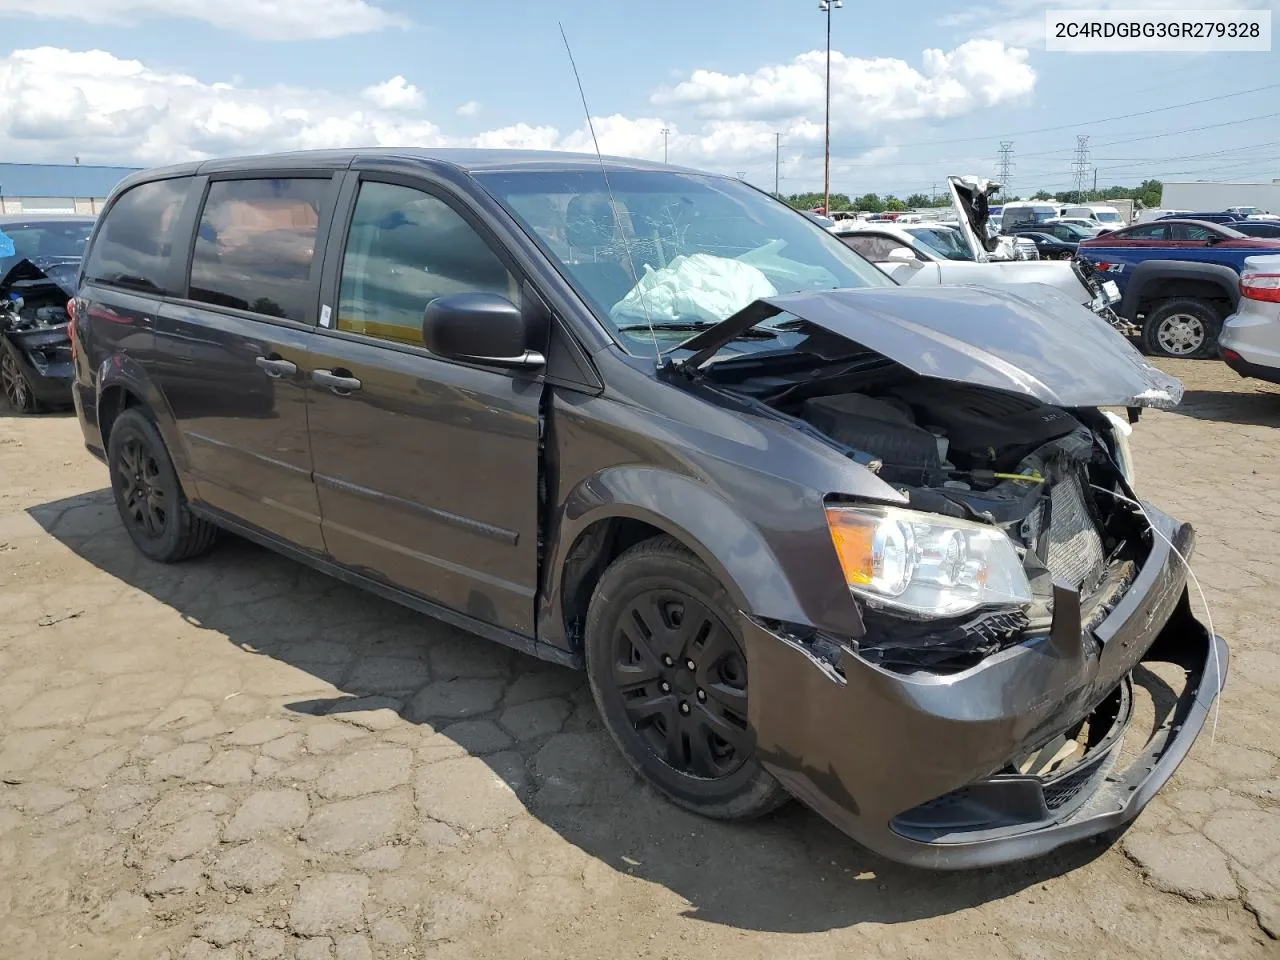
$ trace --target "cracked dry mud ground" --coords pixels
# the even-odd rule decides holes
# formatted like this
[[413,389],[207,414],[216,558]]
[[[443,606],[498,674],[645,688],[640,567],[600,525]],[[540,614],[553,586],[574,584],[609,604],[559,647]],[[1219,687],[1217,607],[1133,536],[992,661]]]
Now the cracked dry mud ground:
[[75,957],[360,960],[375,957],[983,957],[1264,957],[1280,953],[1280,722],[1276,544],[1280,539],[1277,461],[1280,391],[1239,380],[1218,363],[1169,365],[1189,386],[1183,411],[1145,415],[1134,436],[1143,494],[1199,527],[1198,570],[1234,658],[1215,741],[1204,735],[1172,781],[1123,837],[1076,847],[1035,863],[963,875],[936,875],[894,866],[862,850],[797,804],[766,821],[729,827],[676,811],[637,783],[601,731],[581,678],[424,619],[232,538],[205,559],[169,568],[148,563],[129,544],[105,492],[106,471],[83,450],[73,417],[0,418],[0,956],[13,960]]

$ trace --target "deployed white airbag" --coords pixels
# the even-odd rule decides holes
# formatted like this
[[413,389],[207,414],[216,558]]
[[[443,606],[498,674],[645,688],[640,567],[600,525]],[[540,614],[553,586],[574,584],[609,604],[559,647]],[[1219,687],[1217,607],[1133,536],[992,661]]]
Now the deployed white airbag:
[[646,264],[644,277],[609,311],[613,321],[620,323],[668,322],[698,320],[717,323],[760,298],[776,295],[778,291],[759,268],[734,259],[700,253],[674,258],[668,266],[656,270]]

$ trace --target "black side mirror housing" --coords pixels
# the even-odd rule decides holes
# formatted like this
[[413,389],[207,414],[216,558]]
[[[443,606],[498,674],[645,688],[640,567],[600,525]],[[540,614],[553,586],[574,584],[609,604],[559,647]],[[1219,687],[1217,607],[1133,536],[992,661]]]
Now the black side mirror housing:
[[423,343],[427,350],[444,358],[479,364],[517,368],[536,368],[545,365],[544,354],[529,348],[533,333],[528,317],[507,298],[491,293],[474,292],[442,296],[431,301],[425,309],[422,329]]

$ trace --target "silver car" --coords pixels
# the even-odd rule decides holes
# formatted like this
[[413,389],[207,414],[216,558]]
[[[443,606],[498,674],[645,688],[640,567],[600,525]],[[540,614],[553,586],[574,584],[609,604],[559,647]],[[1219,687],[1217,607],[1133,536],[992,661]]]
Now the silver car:
[[1236,312],[1226,320],[1220,338],[1223,358],[1228,366],[1243,376],[1280,383],[1280,255],[1263,255],[1246,258],[1241,277],[1241,296]]

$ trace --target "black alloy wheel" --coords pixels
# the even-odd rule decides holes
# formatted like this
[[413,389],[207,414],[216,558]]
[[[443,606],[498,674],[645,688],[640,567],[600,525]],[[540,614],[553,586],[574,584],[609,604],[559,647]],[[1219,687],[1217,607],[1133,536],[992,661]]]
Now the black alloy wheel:
[[155,424],[143,408],[131,407],[120,414],[110,428],[107,455],[112,489],[119,514],[134,544],[143,554],[156,561],[170,563],[200,555],[213,546],[218,528],[191,513],[167,449]]
[[605,725],[632,767],[672,801],[701,814],[722,819],[748,819],[775,809],[788,799],[786,791],[757,761],[755,738],[748,721],[748,677],[746,656],[735,627],[737,607],[723,587],[695,555],[671,537],[658,537],[629,548],[608,567],[597,584],[588,612],[585,637],[589,683]]
[[126,515],[135,532],[154,541],[162,537],[169,519],[171,492],[166,490],[154,452],[148,448],[140,437],[131,434],[120,446],[114,469],[118,475]]
[[14,412],[28,414],[37,412],[38,405],[30,385],[10,347],[0,342],[0,384],[7,404]]

